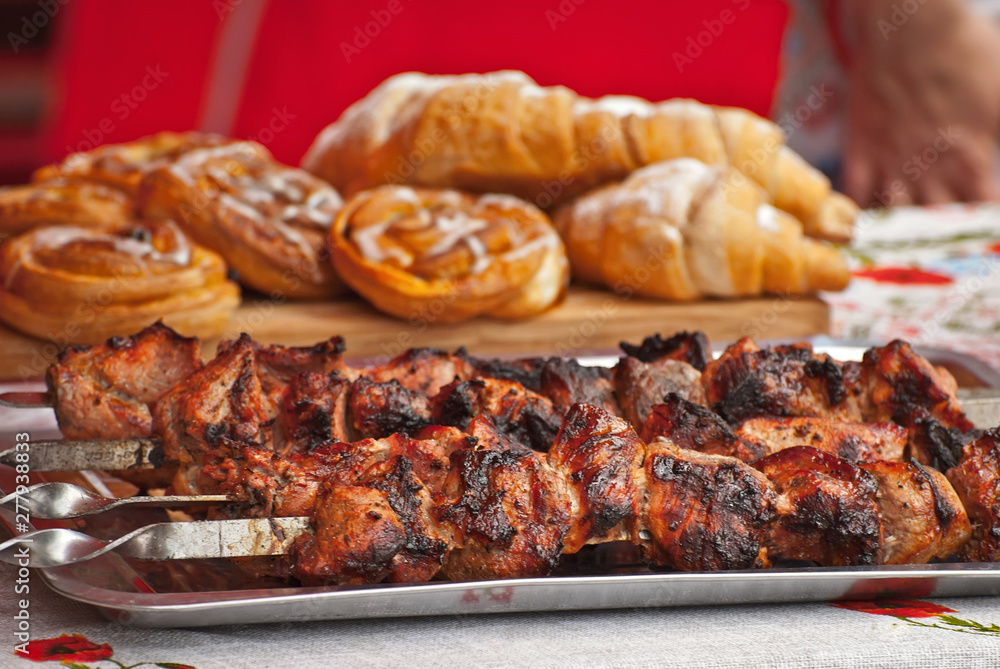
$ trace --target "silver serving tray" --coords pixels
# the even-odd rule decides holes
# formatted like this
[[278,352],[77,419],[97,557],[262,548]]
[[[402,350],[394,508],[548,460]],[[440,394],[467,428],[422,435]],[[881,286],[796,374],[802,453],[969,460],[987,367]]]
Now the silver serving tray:
[[[291,587],[191,592],[148,592],[139,574],[124,560],[113,554],[83,564],[34,571],[55,591],[72,600],[95,606],[110,619],[125,624],[149,627],[192,627],[212,625],[343,619],[655,607],[870,599],[877,596],[910,597],[1000,596],[1000,563],[941,564],[836,568],[774,568],[761,570],[697,573],[622,573],[607,575],[561,576],[476,582],[436,582],[406,585],[384,584],[356,587]],[[1000,373],[965,355],[925,348],[919,351],[934,363],[960,373],[971,386],[1000,388]],[[859,360],[867,345],[814,339],[815,349],[841,360]],[[32,438],[46,438],[56,431],[53,418],[50,425],[38,421],[38,410],[32,410]],[[0,448],[24,427],[16,420],[1,419]],[[594,356],[579,360],[585,364],[613,364],[618,356]],[[0,511],[0,518],[10,531],[12,519]]]

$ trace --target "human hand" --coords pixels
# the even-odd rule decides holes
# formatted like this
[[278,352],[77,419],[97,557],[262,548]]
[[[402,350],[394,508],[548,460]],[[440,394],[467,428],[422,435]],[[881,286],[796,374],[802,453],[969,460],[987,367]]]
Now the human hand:
[[962,0],[928,0],[906,15],[897,0],[848,0],[847,11],[859,38],[851,68],[851,95],[844,166],[845,190],[860,204],[882,206],[1000,199],[997,164],[997,140],[1000,129],[1000,31],[987,19],[971,12]]

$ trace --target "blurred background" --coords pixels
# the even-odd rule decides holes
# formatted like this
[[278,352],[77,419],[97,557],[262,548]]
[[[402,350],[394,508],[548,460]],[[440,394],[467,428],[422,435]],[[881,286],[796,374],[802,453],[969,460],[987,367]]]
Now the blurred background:
[[[162,130],[204,129],[260,140],[282,161],[296,164],[318,131],[389,75],[408,70],[443,73],[522,69],[543,84],[564,84],[584,94],[626,93],[656,99],[682,95],[717,103],[747,106],[765,115],[770,111],[778,69],[781,38],[790,12],[781,0],[642,3],[633,6],[596,0],[512,0],[501,3],[393,0],[275,2],[263,0],[175,0],[168,2],[136,2],[129,0],[0,0],[0,175],[6,183],[24,181],[33,168],[98,143],[125,141]],[[709,32],[685,54],[687,36],[698,37],[707,21],[718,35]],[[719,15],[725,10],[740,19],[724,25]],[[675,51],[692,62],[675,64]]]
[[585,95],[632,94],[655,100],[683,96],[711,103],[746,107],[783,125],[792,145],[860,203],[877,205],[997,199],[996,139],[1000,123],[1000,38],[992,20],[1000,3],[995,0],[729,0],[611,2],[607,0],[509,0],[503,3],[403,0],[297,0],[174,0],[166,3],[117,0],[0,0],[0,183],[24,182],[36,167],[99,144],[125,141],[163,130],[200,129],[260,141],[285,163],[296,164],[318,131],[389,75],[411,70],[442,74],[520,68],[544,85],[563,84]]

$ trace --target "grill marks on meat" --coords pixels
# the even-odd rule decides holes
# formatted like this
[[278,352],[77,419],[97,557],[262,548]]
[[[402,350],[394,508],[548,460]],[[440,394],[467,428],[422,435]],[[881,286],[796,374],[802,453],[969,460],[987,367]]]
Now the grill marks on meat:
[[964,447],[960,462],[947,472],[947,477],[954,487],[971,521],[971,537],[959,557],[967,561],[1000,562],[1000,428],[987,431],[972,443]]
[[542,367],[540,375],[540,393],[549,399],[561,415],[568,411],[573,404],[584,403],[596,406],[614,415],[622,414],[615,396],[615,387],[612,380],[612,370],[603,367],[585,366],[574,360],[559,358],[550,358]]
[[353,383],[350,392],[350,407],[354,430],[363,437],[380,438],[396,433],[415,434],[432,423],[428,398],[422,393],[406,388],[396,379],[380,382],[363,375]]
[[974,426],[965,416],[955,394],[957,385],[953,377],[945,370],[936,368],[916,353],[908,343],[895,339],[885,347],[869,349],[864,355],[862,365],[872,405],[869,420],[890,420],[907,428],[910,434],[909,455],[923,464],[944,471],[958,463],[964,442],[962,433],[972,430]]
[[955,395],[957,385],[953,377],[945,370],[936,368],[924,358],[915,353],[909,344],[900,340],[894,340],[884,347],[869,349],[864,355],[862,363],[873,404],[873,418],[880,420],[890,420],[904,426],[909,426],[915,421],[929,415],[946,427],[967,431],[975,427],[965,416]]
[[971,430],[974,426],[965,416],[955,394],[957,386],[953,377],[945,370],[936,368],[912,349],[909,344],[898,339],[883,347],[866,350],[862,363],[866,382],[871,400],[871,414],[868,420],[890,420],[909,429],[909,456],[921,463],[943,471],[958,464],[964,441],[962,433]]
[[878,483],[877,500],[883,528],[883,548],[882,563],[887,564],[925,563],[935,559],[945,559],[956,552],[968,541],[970,534],[970,523],[957,494],[943,474],[935,470],[926,468],[915,462],[894,462],[879,461],[862,463],[859,466],[873,476]]
[[338,371],[328,373],[304,372],[292,376],[282,399],[283,408],[279,418],[280,431],[276,437],[277,449],[281,453],[309,451],[324,443],[353,441],[348,429],[347,409],[351,385]]
[[853,423],[823,418],[754,418],[744,422],[735,431],[743,440],[758,447],[765,456],[795,446],[809,446],[853,462],[884,460],[898,462],[902,460],[907,441],[907,430],[893,423]]
[[473,360],[476,378],[494,378],[515,381],[533,392],[540,393],[542,388],[541,377],[542,369],[548,360],[547,358],[531,358],[529,359],[503,360],[497,359],[477,359]]
[[499,379],[474,379],[465,381],[457,380],[447,386],[434,398],[431,422],[465,429],[475,416],[488,415],[500,431],[519,444],[542,451],[548,450],[562,422],[562,417],[547,398],[532,392],[515,382]]
[[198,473],[185,465],[201,465],[204,450],[218,447],[224,439],[247,444],[271,445],[272,420],[255,369],[256,355],[250,337],[244,335],[224,352],[204,367],[176,385],[156,402],[152,411],[154,431],[161,439],[165,456],[179,463],[181,467],[175,486],[190,493],[194,491],[191,478]]
[[823,416],[850,421],[861,421],[861,402],[865,394],[854,367],[843,368],[828,356],[814,354],[810,345],[802,344],[762,349],[749,339],[744,338],[727,349],[718,360],[710,362],[705,369],[703,381],[707,401],[713,410],[734,426],[747,419],[762,416],[783,417],[806,416]]
[[[346,365],[343,359],[345,345],[342,337],[337,336],[309,347],[286,347],[278,345],[264,345],[251,341],[254,351],[257,375],[263,391],[276,410],[281,406],[283,393],[294,377],[298,374],[308,372],[327,374],[335,372],[348,378],[351,371]],[[219,344],[217,355],[223,355],[240,340],[227,340]]]
[[55,407],[55,412],[62,434],[69,439],[90,439],[144,437],[151,436],[153,425],[149,406],[175,385],[202,367],[200,347],[197,339],[184,337],[158,321],[133,336],[110,338],[104,345],[68,347],[47,370],[46,382]]
[[699,371],[703,371],[712,359],[711,347],[705,334],[699,331],[693,333],[682,331],[664,340],[659,333],[645,338],[641,344],[637,346],[622,341],[620,346],[627,356],[635,358],[643,362],[654,362],[665,359],[669,359],[688,363]]
[[614,382],[622,415],[638,429],[644,425],[654,405],[661,403],[668,394],[674,393],[691,402],[698,404],[705,404],[705,398],[702,386],[702,375],[697,369],[685,362],[666,358],[647,363],[633,357],[626,357],[621,359],[615,369]]
[[548,454],[548,464],[565,478],[567,495],[570,501],[573,520],[564,541],[564,552],[575,553],[587,543],[617,540],[629,540],[636,535],[639,512],[639,496],[635,473],[641,466],[645,449],[629,423],[589,404],[576,404],[570,409]]
[[314,518],[316,533],[299,536],[293,549],[295,557],[293,573],[305,584],[320,583],[355,584],[383,581],[408,582],[429,580],[439,571],[448,546],[430,515],[430,495],[413,475],[411,462],[406,457],[398,457],[375,464],[354,486],[325,481],[320,486]]
[[879,483],[868,472],[842,459],[810,447],[801,446],[786,449],[757,461],[754,466],[766,475],[778,492],[777,517],[768,534],[768,552],[772,557],[793,560],[809,560],[825,566],[877,565],[882,559],[883,530],[876,498]]
[[662,403],[654,406],[643,426],[640,436],[644,442],[650,443],[659,437],[663,437],[682,448],[708,454],[733,457],[745,462],[752,462],[765,454],[761,447],[738,436],[722,418],[704,407],[689,401],[674,393],[667,395]]
[[441,575],[454,580],[471,580],[539,576],[547,574],[555,567],[562,550],[562,541],[569,517],[569,504],[558,493],[556,483],[532,452],[524,449],[501,451],[470,449],[452,454],[452,472],[448,482],[450,502],[439,507],[436,512],[438,521],[451,529],[456,547],[448,554]]
[[656,564],[686,571],[737,569],[768,566],[769,562],[765,544],[768,526],[774,514],[774,491],[764,476],[741,461],[730,457],[695,452],[679,448],[662,438],[648,444],[645,460],[646,499],[643,522],[653,538],[645,545],[648,557]]
[[434,396],[444,387],[456,379],[465,380],[473,377],[476,371],[475,367],[463,348],[452,354],[437,348],[416,348],[409,350],[382,366],[362,371],[363,374],[375,383],[383,383],[395,380],[404,388],[422,395],[427,398]]

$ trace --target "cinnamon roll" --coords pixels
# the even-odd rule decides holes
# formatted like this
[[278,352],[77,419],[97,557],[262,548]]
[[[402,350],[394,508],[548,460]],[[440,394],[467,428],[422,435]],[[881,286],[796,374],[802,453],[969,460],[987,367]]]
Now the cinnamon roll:
[[562,242],[544,212],[512,195],[492,195],[475,196],[452,190],[385,186],[358,193],[345,204],[330,232],[330,252],[333,265],[348,284],[381,310],[398,317],[428,321],[453,322],[484,314],[501,318],[523,318],[538,314],[561,300],[568,283],[568,262]]
[[312,299],[328,298],[343,293],[345,288],[330,265],[325,241],[328,228],[342,205],[341,197],[331,186],[302,170],[285,166],[275,161],[264,147],[254,142],[236,142],[225,145],[188,151],[151,171],[144,180],[139,197],[139,207],[149,218],[173,218],[197,241],[221,254],[237,273],[242,283],[271,296]]
[[76,179],[56,178],[43,183],[14,186],[0,189],[0,243],[8,237],[43,225],[68,224],[90,227],[114,227],[122,225],[131,218],[131,200],[123,192],[101,184]]
[[176,225],[168,221],[142,221],[107,230],[66,225],[39,228],[9,239],[0,248],[0,319],[11,328],[61,344],[98,343],[110,337],[134,332],[159,319],[185,335],[209,337],[221,335],[239,302],[239,287],[227,279],[225,263],[217,254],[190,242]]
[[134,197],[145,174],[163,162],[170,161],[186,152],[197,148],[219,146],[230,144],[236,141],[217,135],[194,132],[162,132],[132,142],[103,145],[90,151],[71,154],[60,163],[42,167],[33,174],[32,181],[38,183],[61,177],[94,181],[110,186]]

